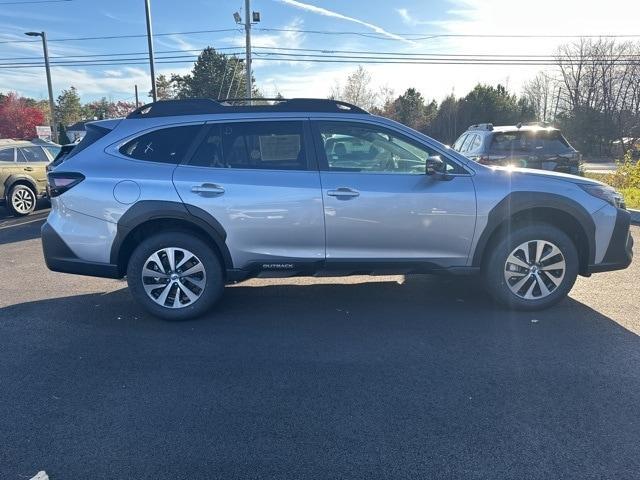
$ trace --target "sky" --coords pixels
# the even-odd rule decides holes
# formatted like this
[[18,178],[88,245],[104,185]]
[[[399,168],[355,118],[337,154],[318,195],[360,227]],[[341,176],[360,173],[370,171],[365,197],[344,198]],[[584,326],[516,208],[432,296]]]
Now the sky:
[[[538,0],[534,2],[515,2],[511,0],[341,0],[252,0],[252,10],[261,12],[261,21],[253,31],[254,58],[253,69],[257,84],[265,96],[273,96],[278,92],[287,97],[326,97],[336,83],[343,83],[346,76],[357,68],[358,63],[317,63],[302,61],[266,60],[258,54],[274,48],[294,48],[375,52],[391,52],[402,55],[411,54],[552,55],[559,44],[575,40],[570,38],[432,37],[446,34],[483,35],[639,35],[621,40],[639,40],[640,0],[610,0],[606,2],[578,0]],[[11,64],[41,60],[42,46],[39,40],[24,36],[25,31],[47,31],[50,57],[73,57],[67,60],[88,63],[86,55],[104,55],[98,59],[129,58],[141,65],[91,65],[57,66],[52,69],[54,96],[74,85],[85,102],[104,97],[113,100],[133,100],[136,83],[143,102],[150,88],[149,66],[139,58],[147,51],[144,0],[82,0],[35,2],[31,0],[0,0],[0,92],[14,91],[38,99],[48,98],[44,68],[17,68]],[[154,41],[156,57],[183,57],[166,59],[156,65],[156,74],[186,73],[192,68],[189,56],[207,46],[243,55],[244,31],[234,23],[233,12],[242,12],[244,0],[151,0]],[[390,88],[397,94],[414,86],[428,99],[440,100],[450,93],[463,97],[476,83],[494,84],[501,83],[515,93],[544,66],[362,64],[372,75],[371,88]],[[58,41],[86,37],[130,35],[126,38]],[[297,30],[328,32],[354,32],[358,34],[334,34],[303,32]],[[229,30],[194,34],[203,30]],[[260,31],[271,28],[291,31]]]

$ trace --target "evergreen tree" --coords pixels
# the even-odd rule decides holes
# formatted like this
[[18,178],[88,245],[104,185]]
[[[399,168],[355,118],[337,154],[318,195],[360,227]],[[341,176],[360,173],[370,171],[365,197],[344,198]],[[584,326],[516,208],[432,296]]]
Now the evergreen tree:
[[56,112],[57,120],[66,126],[67,126],[82,120],[82,108],[79,96],[75,87],[71,86],[69,90],[63,90],[60,96],[58,96],[56,108]]
[[191,73],[183,76],[173,75],[171,81],[175,89],[177,98],[201,98],[222,99],[230,97],[246,97],[246,84],[244,70],[244,62],[236,57],[217,53],[213,47],[207,47],[202,52],[195,63]]

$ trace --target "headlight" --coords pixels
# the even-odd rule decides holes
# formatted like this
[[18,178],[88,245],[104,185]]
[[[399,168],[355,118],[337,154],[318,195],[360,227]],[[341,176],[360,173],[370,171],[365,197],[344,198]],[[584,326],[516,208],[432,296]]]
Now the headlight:
[[624,200],[621,194],[611,187],[603,185],[587,184],[578,184],[582,189],[588,193],[593,196],[601,199],[614,206],[618,208],[625,208]]

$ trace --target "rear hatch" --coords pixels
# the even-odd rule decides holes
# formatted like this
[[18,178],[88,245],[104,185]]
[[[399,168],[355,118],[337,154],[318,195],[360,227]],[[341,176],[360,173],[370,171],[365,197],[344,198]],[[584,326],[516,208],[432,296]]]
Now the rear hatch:
[[489,158],[493,159],[493,164],[508,165],[521,167],[547,170],[573,174],[580,174],[581,155],[569,143],[557,129],[538,128],[533,129],[499,132],[494,133],[488,150]]
[[115,128],[115,127],[122,119],[115,119],[113,120],[105,120],[87,123],[85,125],[86,134],[78,144],[69,144],[63,145],[59,153],[47,168],[48,171],[53,169],[97,141]]

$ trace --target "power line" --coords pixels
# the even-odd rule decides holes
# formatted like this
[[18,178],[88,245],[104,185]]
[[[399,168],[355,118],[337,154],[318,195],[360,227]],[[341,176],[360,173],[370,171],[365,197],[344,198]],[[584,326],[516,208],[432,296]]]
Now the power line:
[[[124,35],[115,35],[86,37],[64,38],[53,39],[47,40],[50,42],[85,41],[94,40],[126,39],[124,38],[146,38],[147,34],[126,34]],[[186,35],[208,33],[220,33],[237,31],[237,28],[233,28],[229,29],[201,30],[194,31],[178,32],[154,33],[153,37],[177,35]],[[15,43],[29,43],[36,42],[36,40],[1,40],[0,44]]]
[[[590,34],[586,35],[574,34],[464,34],[442,33],[394,33],[394,35],[403,37],[408,40],[414,41],[438,38],[554,38],[640,38],[640,34]],[[401,41],[398,39],[390,38],[379,34],[368,32],[295,29],[253,27],[256,31],[317,34],[326,35],[353,35],[385,40]],[[116,35],[49,39],[48,42],[57,42],[103,40],[133,38],[142,38],[147,36],[143,34],[127,34],[123,35]],[[153,37],[177,35],[191,35],[209,33],[219,33],[241,31],[238,27],[224,29],[202,30],[177,32],[155,33]],[[0,43],[27,43],[34,42],[33,40],[2,40]],[[55,0],[59,1],[72,1],[70,0]]]
[[[284,56],[292,54],[283,52],[313,52],[325,55],[348,54],[373,56],[388,56],[412,58],[423,57],[436,59],[441,57],[448,58],[499,59],[507,61],[536,59],[543,60],[555,61],[557,56],[547,54],[494,54],[452,53],[410,52],[401,52],[354,50],[315,49],[284,47],[253,46],[254,48],[267,50],[261,53],[272,55],[278,53]],[[50,57],[53,61],[61,61],[82,58],[89,58],[91,62],[105,57],[134,56],[144,55],[147,60],[147,52],[123,52],[125,53],[62,55]],[[640,59],[640,54],[609,54],[584,57],[573,55],[562,55],[561,59],[582,60],[601,60]],[[41,56],[30,56],[26,57],[12,57],[0,58],[0,62],[5,61],[29,60],[40,61]],[[181,49],[177,50],[166,50],[156,52],[160,54],[196,52],[200,53],[202,49]],[[243,53],[242,47],[218,47],[217,51],[227,51],[232,50],[237,53],[226,53],[227,55]],[[311,54],[302,53],[298,55],[311,56],[319,56]],[[107,60],[119,61],[123,59],[112,58]],[[187,55],[192,58],[198,55]],[[180,58],[178,57],[166,57],[170,58]]]
[[[382,57],[353,57],[333,55],[317,55],[311,56],[307,55],[291,56],[286,57],[277,52],[263,52],[255,54],[263,61],[296,62],[327,63],[376,64],[438,65],[493,65],[516,66],[530,66],[557,65],[557,61],[548,61],[534,60],[524,61],[520,59],[509,61],[502,59],[488,59],[480,60],[472,58],[430,58],[426,59],[416,58]],[[138,59],[119,59],[95,62],[90,60],[85,63],[62,62],[52,63],[51,67],[62,67],[115,66],[146,65],[146,58]],[[193,63],[194,56],[185,55],[170,57],[160,57],[157,63],[166,64]],[[41,63],[33,64],[0,64],[0,69],[17,69],[42,67]],[[640,65],[640,60],[624,60],[620,61],[609,60],[604,63],[619,65]],[[564,61],[563,65],[578,65],[577,61]],[[192,57],[188,60],[181,60],[185,57]]]

